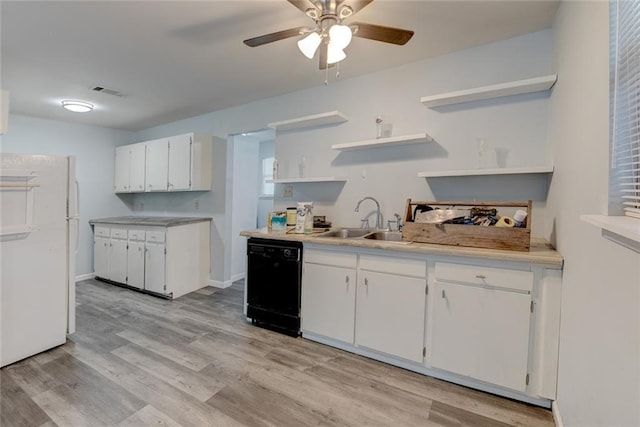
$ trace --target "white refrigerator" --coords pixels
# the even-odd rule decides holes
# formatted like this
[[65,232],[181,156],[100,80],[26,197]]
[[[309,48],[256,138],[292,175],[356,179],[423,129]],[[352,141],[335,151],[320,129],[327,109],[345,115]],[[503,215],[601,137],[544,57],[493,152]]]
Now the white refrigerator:
[[65,343],[67,333],[75,332],[75,257],[78,241],[78,188],[75,176],[75,157],[0,153],[0,366],[4,366]]

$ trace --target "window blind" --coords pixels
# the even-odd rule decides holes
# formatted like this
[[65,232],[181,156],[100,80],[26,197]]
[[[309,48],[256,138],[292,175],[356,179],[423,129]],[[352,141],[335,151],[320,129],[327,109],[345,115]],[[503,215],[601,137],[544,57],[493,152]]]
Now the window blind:
[[624,0],[615,2],[615,29],[614,33],[615,39],[612,60],[614,68],[614,78],[612,119],[612,164],[611,183],[625,215],[640,219],[640,1],[628,1]]

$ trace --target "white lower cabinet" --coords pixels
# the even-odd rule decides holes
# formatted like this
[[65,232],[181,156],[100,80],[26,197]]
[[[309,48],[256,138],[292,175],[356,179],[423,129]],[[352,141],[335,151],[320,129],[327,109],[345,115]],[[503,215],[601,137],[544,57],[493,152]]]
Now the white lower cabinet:
[[141,230],[129,230],[128,233],[127,269],[127,285],[140,289],[144,289],[145,277],[145,232]]
[[106,229],[106,236],[103,234],[99,234],[102,230],[98,227],[96,227],[94,238],[94,271],[96,276],[104,278],[109,278],[109,243],[110,245],[109,228]]
[[354,344],[354,329],[356,286],[356,270],[357,254],[332,251],[309,250],[304,252],[301,305],[303,333],[312,333],[347,343]]
[[423,362],[423,357],[426,295],[426,261],[397,258],[382,257],[371,255],[361,255],[358,274],[356,325],[356,345],[417,362]]
[[145,261],[145,290],[158,293],[165,293],[167,289],[166,288],[166,247],[164,241],[164,233],[162,233],[163,237],[161,241],[159,239],[155,240],[150,240],[150,231],[147,235]]
[[112,280],[123,283],[126,283],[127,279],[127,231],[122,229],[111,228],[111,237],[109,247],[108,278]]
[[432,337],[430,354],[433,367],[519,391],[525,391],[528,381],[529,334],[531,324],[533,272],[446,263],[436,263],[433,299]]
[[96,277],[128,285],[137,288],[175,298],[208,285],[210,270],[210,222],[206,220],[178,226],[163,227],[125,226],[120,225],[111,227],[106,223],[96,224],[94,230],[94,268]]
[[531,263],[513,263],[490,260],[476,260],[463,257],[398,254],[392,251],[351,248],[335,249],[331,246],[305,244],[302,286],[302,336],[419,372],[506,396],[546,406],[555,398],[558,353],[561,268],[549,268]]

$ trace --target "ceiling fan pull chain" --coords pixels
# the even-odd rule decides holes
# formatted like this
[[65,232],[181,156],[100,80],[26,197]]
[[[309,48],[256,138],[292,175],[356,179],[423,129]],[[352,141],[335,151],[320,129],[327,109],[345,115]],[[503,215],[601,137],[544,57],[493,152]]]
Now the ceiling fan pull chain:
[[336,79],[339,79],[340,77],[340,65],[339,61],[336,65]]
[[327,65],[325,68],[325,78],[324,85],[328,85],[328,71],[329,67]]

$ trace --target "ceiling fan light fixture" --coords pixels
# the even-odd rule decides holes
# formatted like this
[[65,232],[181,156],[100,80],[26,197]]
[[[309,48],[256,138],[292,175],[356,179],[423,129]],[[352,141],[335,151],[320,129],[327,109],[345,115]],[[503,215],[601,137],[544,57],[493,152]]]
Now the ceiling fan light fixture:
[[352,32],[350,26],[337,24],[332,26],[329,30],[329,35],[331,43],[335,45],[337,48],[342,50],[348,46],[352,38]]
[[307,58],[312,59],[321,42],[321,37],[318,33],[314,31],[302,39],[298,41],[298,46],[300,50]]
[[345,59],[346,55],[342,49],[333,44],[333,42],[329,42],[327,49],[327,64],[333,64],[341,61]]
[[62,100],[61,103],[62,107],[69,111],[82,113],[84,112],[88,112],[93,111],[94,105],[88,102],[75,100]]

